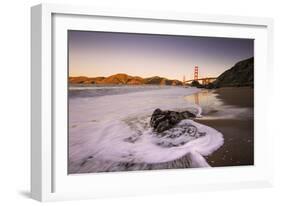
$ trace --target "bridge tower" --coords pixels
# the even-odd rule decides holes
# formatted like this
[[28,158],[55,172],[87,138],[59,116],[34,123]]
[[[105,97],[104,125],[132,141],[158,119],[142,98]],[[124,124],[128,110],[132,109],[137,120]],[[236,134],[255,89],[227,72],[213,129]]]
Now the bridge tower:
[[183,85],[185,85],[186,81],[185,74],[183,77]]
[[197,82],[198,78],[198,69],[199,71],[198,66],[195,66],[194,71],[194,80],[196,80]]

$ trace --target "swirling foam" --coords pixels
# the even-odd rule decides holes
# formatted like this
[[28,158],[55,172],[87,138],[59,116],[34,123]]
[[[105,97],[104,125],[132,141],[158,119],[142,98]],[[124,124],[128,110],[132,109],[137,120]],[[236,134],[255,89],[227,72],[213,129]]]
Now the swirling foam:
[[[189,154],[190,161],[190,167],[205,167],[209,166],[204,157],[209,155],[220,147],[223,143],[223,135],[214,129],[190,120],[183,120],[174,128],[170,132],[174,134],[181,131],[182,127],[189,125],[195,126],[202,135],[194,137],[185,133],[175,138],[161,137],[157,134],[153,132],[149,125],[150,117],[155,108],[167,109],[179,111],[190,110],[196,112],[197,116],[201,116],[201,109],[198,105],[193,105],[184,100],[184,96],[200,91],[198,89],[192,88],[181,88],[175,87],[134,93],[113,95],[91,98],[78,98],[70,99],[69,104],[70,113],[69,125],[70,129],[69,144],[69,160],[71,173],[82,172],[84,167],[89,169],[89,164],[95,164],[88,172],[116,170],[116,163],[147,164],[157,164],[172,161]],[[102,163],[107,163],[107,167],[103,167]]]

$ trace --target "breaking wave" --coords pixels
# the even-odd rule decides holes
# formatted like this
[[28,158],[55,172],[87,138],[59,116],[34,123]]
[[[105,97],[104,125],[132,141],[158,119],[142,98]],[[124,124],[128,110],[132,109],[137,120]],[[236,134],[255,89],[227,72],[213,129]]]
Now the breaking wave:
[[133,170],[178,168],[195,167],[210,167],[204,157],[209,155],[220,147],[223,143],[223,137],[221,133],[210,127],[198,123],[189,119],[183,120],[174,127],[160,134],[154,132],[149,125],[151,114],[156,109],[181,111],[188,110],[194,113],[197,117],[201,117],[202,109],[197,105],[189,103],[183,97],[200,91],[195,88],[184,88],[174,87],[154,90],[150,90],[121,94],[83,98],[70,98],[69,103],[69,173],[76,173]]

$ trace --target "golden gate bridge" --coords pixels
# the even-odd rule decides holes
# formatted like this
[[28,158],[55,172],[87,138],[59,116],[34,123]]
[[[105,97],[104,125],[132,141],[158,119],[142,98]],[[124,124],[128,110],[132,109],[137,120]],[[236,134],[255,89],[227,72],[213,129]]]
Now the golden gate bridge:
[[200,84],[205,85],[206,85],[213,82],[218,78],[216,77],[209,77],[199,78],[199,68],[200,67],[196,66],[194,68],[194,78],[189,80],[185,80],[185,76],[184,75],[183,80],[184,84],[190,84],[194,81],[198,81]]

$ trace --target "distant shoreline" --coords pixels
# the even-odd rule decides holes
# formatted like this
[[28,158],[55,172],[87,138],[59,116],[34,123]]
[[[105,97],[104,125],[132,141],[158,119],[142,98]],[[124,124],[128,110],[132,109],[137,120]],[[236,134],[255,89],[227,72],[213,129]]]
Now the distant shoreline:
[[116,74],[106,77],[85,77],[87,76],[69,77],[67,81],[71,84],[85,84],[102,85],[100,84],[107,85],[183,85],[183,82],[175,79],[169,79],[164,77],[156,76],[145,78],[144,78],[137,76],[132,76],[127,74],[121,73],[117,74]]

